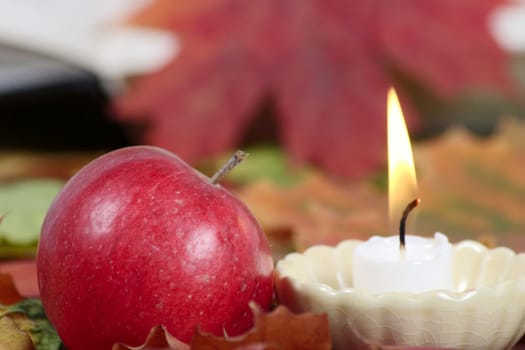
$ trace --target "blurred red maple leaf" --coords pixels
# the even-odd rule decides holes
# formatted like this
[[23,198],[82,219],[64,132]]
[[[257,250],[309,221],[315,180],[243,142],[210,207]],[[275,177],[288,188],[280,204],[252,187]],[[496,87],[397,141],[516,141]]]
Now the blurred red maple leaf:
[[[482,85],[507,90],[510,85],[506,72],[506,55],[499,49],[487,30],[486,22],[488,13],[500,0],[399,0],[394,2],[383,0],[296,0],[278,1],[206,0],[184,1],[158,0],[131,20],[141,25],[161,27],[174,31],[181,39],[182,52],[173,62],[160,71],[134,80],[129,90],[116,100],[117,117],[126,121],[147,120],[148,129],[142,141],[170,149],[192,163],[201,157],[220,154],[239,143],[262,98],[271,96],[275,106],[282,142],[295,161],[317,164],[332,172],[350,176],[361,175],[385,162],[385,97],[387,88],[394,84],[390,72],[394,69],[415,78],[439,96],[450,97],[470,87]],[[409,125],[415,125],[409,101],[403,101]]]

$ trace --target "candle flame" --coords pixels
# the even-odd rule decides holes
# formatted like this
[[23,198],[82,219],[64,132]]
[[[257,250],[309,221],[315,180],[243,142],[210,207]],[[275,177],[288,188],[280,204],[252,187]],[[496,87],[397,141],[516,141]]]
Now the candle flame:
[[390,88],[388,92],[387,103],[387,126],[388,160],[389,211],[390,228],[396,227],[401,217],[403,209],[407,204],[417,197],[417,183],[412,151],[409,137],[406,125],[398,98],[394,88]]

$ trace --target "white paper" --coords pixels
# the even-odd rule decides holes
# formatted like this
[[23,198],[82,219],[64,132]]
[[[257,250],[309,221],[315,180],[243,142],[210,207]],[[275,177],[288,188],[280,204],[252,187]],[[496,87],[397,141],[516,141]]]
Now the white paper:
[[171,33],[144,28],[124,26],[120,20],[145,5],[147,0],[19,0],[0,0],[0,43],[6,44],[38,52],[70,62],[92,71],[107,79],[119,79],[129,75],[139,74],[158,69],[175,57],[179,49],[178,41]]

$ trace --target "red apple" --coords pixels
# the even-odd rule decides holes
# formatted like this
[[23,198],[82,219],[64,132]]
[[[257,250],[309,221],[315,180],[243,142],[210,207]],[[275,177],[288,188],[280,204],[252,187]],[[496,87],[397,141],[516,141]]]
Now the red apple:
[[153,326],[163,323],[171,334],[188,343],[196,327],[218,335],[237,335],[249,329],[254,321],[248,302],[253,301],[263,309],[268,309],[272,300],[273,286],[273,262],[267,240],[259,224],[244,204],[225,189],[189,166],[174,154],[158,148],[146,146],[134,146],[113,151],[92,161],[71,178],[53,202],[44,221],[37,257],[38,279],[41,297],[46,313],[69,350],[111,349],[112,343],[121,342],[135,346],[142,344]]

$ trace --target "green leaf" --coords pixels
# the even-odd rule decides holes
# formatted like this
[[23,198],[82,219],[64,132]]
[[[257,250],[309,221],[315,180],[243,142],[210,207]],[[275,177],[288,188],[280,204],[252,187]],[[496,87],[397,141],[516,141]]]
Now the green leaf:
[[30,298],[32,299],[26,299],[9,307],[9,312],[25,314],[33,323],[31,328],[27,330],[30,334],[33,342],[37,350],[56,350],[63,349],[62,343],[54,328],[47,318],[40,299]]
[[33,246],[37,243],[40,233],[40,229],[47,211],[52,201],[63,185],[62,181],[47,179],[29,179],[5,183],[0,185],[0,216],[2,220],[0,224],[0,239],[4,242],[3,246]]

